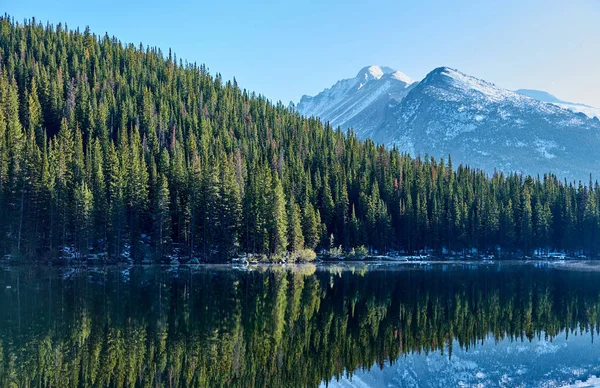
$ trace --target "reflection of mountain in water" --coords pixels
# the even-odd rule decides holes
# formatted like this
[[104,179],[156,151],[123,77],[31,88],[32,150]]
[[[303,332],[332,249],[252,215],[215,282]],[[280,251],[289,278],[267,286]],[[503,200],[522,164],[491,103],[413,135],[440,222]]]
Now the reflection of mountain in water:
[[451,358],[437,351],[427,354],[410,354],[402,357],[391,365],[387,362],[383,370],[375,366],[369,370],[358,370],[351,376],[332,380],[328,384],[322,383],[322,387],[338,388],[347,387],[448,387],[466,386],[503,387],[525,386],[530,387],[558,387],[568,384],[574,384],[578,380],[588,383],[578,388],[600,386],[600,380],[594,376],[600,376],[600,348],[593,342],[591,332],[568,336],[562,334],[551,340],[544,338],[544,334],[530,341],[511,340],[507,339],[497,342],[491,338],[469,350],[455,349]]
[[[599,272],[559,271],[524,265],[481,266],[430,266],[426,269],[406,265],[392,268],[346,271],[334,266],[315,271],[315,267],[258,269],[247,271],[200,268],[148,268],[85,270],[28,269],[0,271],[0,385],[61,386],[169,386],[173,387],[216,386],[315,386],[358,369],[395,363],[384,371],[410,370],[418,353],[442,366],[455,359],[464,359],[466,352],[487,365],[504,365],[511,360],[490,356],[486,349],[502,350],[493,343],[506,338],[508,346],[533,349],[530,340],[559,338],[557,343],[571,344],[573,332],[590,330],[597,333],[600,316]],[[596,350],[588,336],[582,344]],[[571,333],[565,342],[565,331]]]

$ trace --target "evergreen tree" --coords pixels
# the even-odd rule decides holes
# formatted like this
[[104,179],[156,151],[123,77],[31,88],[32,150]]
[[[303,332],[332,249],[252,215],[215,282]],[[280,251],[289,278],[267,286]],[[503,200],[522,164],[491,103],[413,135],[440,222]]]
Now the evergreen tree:
[[311,249],[315,249],[319,245],[321,232],[321,223],[320,216],[311,203],[307,199],[304,204],[304,209],[302,213],[302,228],[303,234],[305,241],[305,246]]
[[93,194],[84,181],[78,184],[74,192],[74,229],[76,232],[75,242],[77,243],[78,251],[81,255],[86,256],[90,245],[90,239],[92,223]]
[[302,249],[304,246],[304,239],[301,222],[301,213],[299,205],[292,200],[288,201],[288,207],[287,211],[288,215],[288,233],[289,251],[296,251]]
[[110,144],[107,159],[108,183],[107,188],[109,201],[108,204],[108,225],[107,230],[108,254],[114,257],[120,257],[122,250],[122,246],[125,235],[125,224],[126,220],[124,191],[125,183],[124,169],[118,156],[114,144]]
[[268,213],[270,217],[267,222],[269,235],[269,253],[272,255],[276,255],[280,254],[286,250],[288,243],[287,236],[288,230],[288,226],[286,210],[286,202],[281,182],[279,177],[275,176],[272,182],[272,184],[266,196],[269,207]]
[[219,245],[220,249],[220,257],[225,260],[230,258],[234,254],[237,247],[238,233],[240,227],[241,211],[241,202],[239,188],[237,184],[232,162],[226,159],[223,163],[221,183],[221,189],[219,205],[221,231],[219,229],[219,237],[221,241]]
[[525,187],[522,194],[521,206],[522,206],[520,214],[521,215],[520,224],[520,240],[521,246],[527,254],[531,251],[533,234],[532,218],[531,195],[528,187]]
[[170,198],[169,197],[169,189],[167,179],[164,174],[161,173],[158,178],[153,213],[154,228],[153,239],[158,257],[164,257],[168,252],[167,248],[169,247],[171,239],[171,221],[169,207]]

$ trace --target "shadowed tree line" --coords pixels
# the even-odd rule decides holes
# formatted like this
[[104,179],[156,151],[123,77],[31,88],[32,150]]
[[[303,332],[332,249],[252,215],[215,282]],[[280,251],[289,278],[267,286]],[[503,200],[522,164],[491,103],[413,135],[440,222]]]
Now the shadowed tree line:
[[181,268],[169,270],[144,267],[122,270],[113,268],[97,270],[15,269],[0,274],[0,284],[4,294],[0,302],[0,385],[4,387],[36,386],[41,387],[209,387],[316,386],[322,381],[388,361],[402,363],[404,355],[416,352],[442,351],[451,356],[453,346],[468,348],[482,342],[505,339],[522,341],[590,331],[596,335],[600,321],[600,292],[592,285],[598,281],[598,273],[536,269],[529,266],[471,269],[455,267],[446,271],[414,268],[405,271],[358,268],[352,271],[333,268],[315,271],[314,265],[289,269],[276,268],[241,271]]

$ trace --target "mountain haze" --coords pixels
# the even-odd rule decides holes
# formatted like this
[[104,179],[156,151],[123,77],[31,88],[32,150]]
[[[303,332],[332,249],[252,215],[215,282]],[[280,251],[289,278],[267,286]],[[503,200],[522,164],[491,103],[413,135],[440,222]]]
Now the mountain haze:
[[600,118],[600,108],[595,107],[588,105],[577,103],[565,101],[561,100],[548,92],[536,90],[526,89],[520,89],[515,92],[525,95],[540,101],[552,103],[575,112],[580,112],[585,114],[590,117],[596,117]]

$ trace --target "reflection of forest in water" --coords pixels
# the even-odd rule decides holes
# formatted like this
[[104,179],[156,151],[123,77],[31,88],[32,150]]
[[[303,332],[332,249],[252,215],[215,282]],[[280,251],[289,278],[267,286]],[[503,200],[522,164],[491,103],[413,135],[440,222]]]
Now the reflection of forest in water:
[[316,270],[315,266],[256,268],[251,271],[180,267],[176,268],[144,267],[77,270],[49,268],[15,268],[0,271],[0,387],[20,386],[65,387],[79,386],[118,387],[313,386],[349,371],[395,360],[407,353],[440,350],[451,356],[453,339],[462,347],[474,346],[491,335],[497,339],[508,338],[524,342],[541,335],[552,337],[563,331],[597,331],[600,320],[600,272],[543,269],[525,265],[449,266],[434,265],[425,269],[406,265],[399,268],[369,269],[365,266],[350,271],[331,266]]

